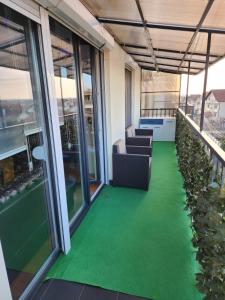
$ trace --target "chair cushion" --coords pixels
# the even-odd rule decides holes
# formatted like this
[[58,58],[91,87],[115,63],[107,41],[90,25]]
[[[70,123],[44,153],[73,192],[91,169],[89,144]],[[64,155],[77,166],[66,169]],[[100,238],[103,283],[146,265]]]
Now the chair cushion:
[[135,133],[135,128],[132,124],[131,129],[133,138],[136,134]]
[[135,129],[133,125],[132,125],[128,127],[127,127],[126,131],[127,137],[134,137],[135,135]]
[[117,150],[119,154],[123,154],[127,153],[126,148],[126,146],[124,140],[120,140],[117,146]]
[[116,141],[113,146],[113,153],[124,154],[126,154],[127,153],[126,148],[125,141],[121,139],[117,141]]

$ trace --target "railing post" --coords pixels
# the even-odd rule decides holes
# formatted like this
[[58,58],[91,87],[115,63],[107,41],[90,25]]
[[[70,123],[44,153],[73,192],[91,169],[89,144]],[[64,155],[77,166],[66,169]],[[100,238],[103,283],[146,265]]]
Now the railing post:
[[188,63],[188,73],[187,84],[186,95],[185,110],[185,114],[187,114],[187,105],[188,99],[189,85],[189,77],[190,73],[189,75],[190,71],[190,60]]
[[201,110],[200,127],[200,131],[202,131],[204,122],[204,115],[205,105],[206,95],[207,83],[208,75],[209,59],[210,55],[211,41],[211,33],[208,33],[207,51],[205,67],[204,85],[203,88],[202,103]]
[[181,77],[183,75],[180,74],[180,79],[179,92],[179,102],[178,107],[180,107],[181,93],[181,82],[182,78]]

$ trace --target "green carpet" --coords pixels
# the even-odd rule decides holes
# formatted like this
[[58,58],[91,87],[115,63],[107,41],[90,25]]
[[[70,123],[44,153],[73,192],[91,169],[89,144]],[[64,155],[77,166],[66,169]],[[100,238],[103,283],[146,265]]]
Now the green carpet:
[[67,256],[61,255],[48,274],[48,278],[56,278],[85,283],[130,294],[161,300],[193,300],[202,299],[202,295],[197,290],[195,286],[195,277],[194,273],[199,271],[191,241],[192,234],[190,228],[190,221],[184,209],[185,193],[182,187],[182,178],[178,170],[175,147],[174,143],[164,142],[154,143],[152,174],[149,192],[133,189],[109,187],[104,188],[77,231],[72,238],[72,248]]

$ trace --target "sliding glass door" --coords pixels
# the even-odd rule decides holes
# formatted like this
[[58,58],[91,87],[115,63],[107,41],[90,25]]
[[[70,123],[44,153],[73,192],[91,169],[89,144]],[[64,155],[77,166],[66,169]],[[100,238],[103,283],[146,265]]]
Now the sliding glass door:
[[82,159],[81,154],[82,144],[81,146],[80,114],[80,108],[77,90],[76,65],[77,62],[75,58],[76,57],[75,48],[73,44],[73,35],[71,31],[63,26],[58,22],[50,18],[51,41],[54,70],[55,80],[55,90],[57,99],[60,127],[62,147],[67,199],[69,220],[73,221],[84,206],[83,183],[82,168],[81,161]]
[[41,76],[36,52],[38,48],[37,42],[37,26],[26,18],[16,13],[0,3],[0,135],[0,237],[13,298],[17,299],[57,248],[56,236],[52,213],[53,212],[51,192],[51,186],[46,128],[44,120],[43,95],[40,83]]
[[79,38],[71,31],[55,20],[50,17],[51,42],[55,81],[55,93],[57,98],[63,156],[65,179],[67,195],[68,213],[71,224],[89,201],[91,197],[100,185],[98,138],[96,96],[94,66],[95,62],[94,57],[94,48],[90,45]]
[[94,51],[93,47],[84,41],[80,41],[80,54],[82,81],[82,88],[84,107],[84,120],[86,143],[87,147],[88,169],[88,174],[89,192],[91,196],[96,192],[101,183],[100,179],[99,152],[98,118],[97,103],[97,90],[96,79],[94,71],[94,67],[95,63],[94,58]]

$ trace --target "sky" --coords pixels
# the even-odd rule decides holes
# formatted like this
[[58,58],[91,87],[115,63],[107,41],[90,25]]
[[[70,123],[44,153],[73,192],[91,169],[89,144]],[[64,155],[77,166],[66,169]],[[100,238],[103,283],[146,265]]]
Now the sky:
[[[225,89],[225,58],[224,58],[209,68],[208,75],[207,87],[207,91],[209,91],[213,89]],[[189,85],[189,95],[194,94],[202,94],[203,90],[204,76],[204,72],[199,73],[201,74],[196,75],[192,75],[190,76]],[[183,73],[181,83],[181,95],[186,95],[187,81],[187,75]]]

